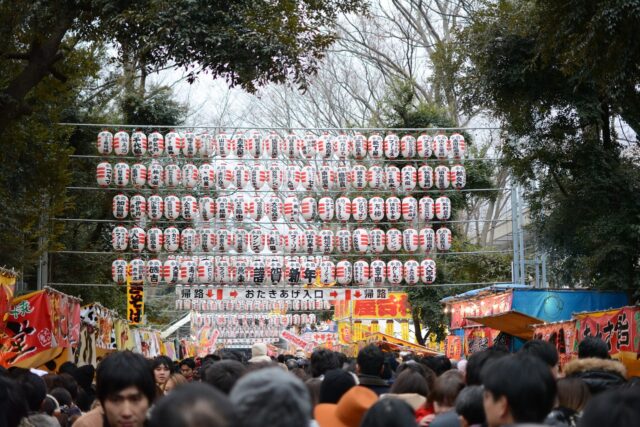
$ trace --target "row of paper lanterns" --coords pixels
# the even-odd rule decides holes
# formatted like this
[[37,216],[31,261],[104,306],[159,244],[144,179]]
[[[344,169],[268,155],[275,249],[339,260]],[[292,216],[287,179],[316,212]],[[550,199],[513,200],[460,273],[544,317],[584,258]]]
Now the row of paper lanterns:
[[112,200],[112,212],[115,219],[131,218],[135,220],[148,219],[155,221],[166,219],[172,221],[182,218],[186,220],[214,220],[222,222],[229,220],[240,222],[247,220],[259,221],[265,218],[270,221],[277,222],[284,218],[287,222],[297,220],[300,216],[307,221],[318,219],[324,222],[336,221],[345,222],[351,220],[361,222],[369,219],[375,222],[379,222],[386,218],[388,222],[418,220],[427,222],[435,219],[445,221],[451,219],[452,207],[450,198],[445,196],[438,197],[435,201],[430,196],[425,196],[418,200],[412,196],[407,196],[401,199],[395,196],[384,199],[378,196],[367,198],[361,196],[351,199],[345,196],[334,199],[328,196],[317,199],[313,197],[305,197],[300,201],[297,196],[288,196],[283,199],[277,195],[264,197],[243,195],[211,197],[207,196],[197,198],[191,195],[182,196],[170,195],[163,197],[159,195],[152,195],[147,198],[140,194],[129,197],[123,194],[116,194]]
[[421,229],[407,228],[402,231],[396,228],[385,230],[377,228],[372,229],[359,227],[352,231],[343,227],[335,232],[329,228],[323,230],[291,228],[285,231],[256,227],[250,230],[244,229],[210,228],[196,229],[188,227],[181,230],[172,226],[162,229],[155,227],[145,230],[138,226],[128,229],[123,226],[116,226],[112,231],[112,246],[115,251],[121,252],[127,250],[140,253],[146,250],[152,253],[164,251],[173,253],[181,250],[188,253],[199,252],[209,253],[213,252],[226,253],[233,250],[239,253],[251,252],[259,254],[266,250],[274,254],[284,253],[299,254],[366,253],[398,252],[402,250],[412,253],[416,252],[447,251],[451,248],[452,234],[449,228],[443,226],[436,231],[429,226]]
[[412,165],[406,165],[401,168],[393,165],[384,166],[374,165],[368,168],[360,164],[349,166],[322,165],[317,168],[311,165],[300,167],[296,165],[284,165],[275,163],[265,167],[258,165],[248,166],[240,163],[234,164],[221,163],[217,164],[206,163],[199,166],[190,163],[180,166],[174,163],[163,165],[157,161],[153,161],[149,164],[136,163],[131,166],[125,162],[120,162],[113,165],[107,161],[99,163],[96,170],[96,178],[99,186],[106,187],[113,185],[122,188],[130,186],[137,188],[147,186],[151,188],[167,187],[172,188],[183,187],[189,189],[243,190],[247,189],[260,190],[266,188],[274,190],[339,191],[372,189],[409,192],[417,188],[427,190],[434,187],[439,190],[453,189],[460,190],[466,186],[466,168],[462,165],[455,165],[451,167],[440,165],[434,168],[428,165],[422,165],[417,168]]
[[[219,335],[217,341],[219,343],[224,341],[226,344],[230,344],[236,341],[241,342],[243,338],[246,339],[254,339],[258,338],[262,343],[271,339],[275,342],[279,341],[280,335],[284,329],[283,327],[269,326],[262,327],[250,326],[244,327],[239,325],[234,327],[217,328],[219,331]],[[248,341],[247,344],[252,344],[256,341]],[[237,340],[232,340],[235,338],[240,338]],[[188,308],[194,310],[196,308]]]
[[228,315],[222,314],[216,315],[204,314],[196,314],[192,316],[192,322],[197,328],[206,327],[217,326],[221,327],[242,325],[243,327],[252,326],[264,327],[267,326],[282,326],[316,324],[316,315],[313,313],[304,313],[302,314],[270,315],[264,314],[246,314]]
[[[192,309],[209,312],[241,312],[243,313],[255,311],[269,312],[274,311],[280,312],[285,311],[329,310],[331,306],[330,302],[325,300],[305,301],[307,300],[279,300],[275,301],[267,300],[254,301],[246,300],[218,300],[206,299],[186,298],[181,295],[181,288],[191,289],[198,288],[205,292],[214,288],[210,286],[176,285],[176,292],[177,296],[176,303],[176,309],[183,310],[188,310]],[[189,307],[184,306],[188,302]]]
[[226,133],[221,132],[215,136],[204,133],[198,134],[188,131],[183,134],[172,131],[163,136],[160,132],[153,132],[147,136],[141,131],[135,131],[130,135],[125,131],[119,131],[114,134],[107,130],[103,130],[97,136],[97,151],[103,155],[127,156],[130,152],[133,156],[170,157],[208,157],[267,158],[276,159],[282,156],[290,158],[311,159],[351,158],[362,159],[368,157],[373,159],[424,158],[434,156],[440,159],[456,158],[461,159],[465,157],[466,147],[464,137],[457,132],[449,136],[441,133],[434,136],[423,134],[416,138],[411,135],[404,135],[401,139],[396,133],[389,133],[384,137],[378,133],[373,133],[368,137],[358,132],[352,136],[344,133],[334,136],[325,131],[320,136],[308,131],[303,137],[292,132],[282,139],[275,131],[264,136],[258,131]]
[[414,285],[420,282],[427,284],[433,283],[436,278],[436,262],[428,257],[420,262],[413,259],[402,261],[393,259],[386,262],[377,258],[373,261],[359,260],[353,263],[347,260],[342,260],[336,263],[330,260],[324,260],[318,263],[313,259],[293,260],[286,262],[276,256],[265,262],[261,258],[243,259],[236,259],[233,264],[225,257],[201,257],[199,258],[167,259],[164,263],[158,259],[145,260],[138,258],[128,261],[121,259],[114,260],[112,264],[112,278],[115,283],[123,284],[127,282],[127,277],[134,284],[145,283],[153,285],[162,283],[199,284],[219,283],[223,284],[264,285],[314,285],[318,282],[323,285],[333,284],[365,286],[370,284],[379,285],[385,284],[400,285],[403,281],[408,285]]

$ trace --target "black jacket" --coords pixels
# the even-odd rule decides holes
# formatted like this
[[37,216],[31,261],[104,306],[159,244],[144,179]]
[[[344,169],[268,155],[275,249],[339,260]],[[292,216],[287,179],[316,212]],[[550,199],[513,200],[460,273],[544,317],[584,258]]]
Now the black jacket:
[[585,359],[575,359],[565,365],[564,370],[566,376],[581,378],[588,386],[592,395],[617,387],[626,382],[626,369],[622,363],[613,359],[583,358]]
[[378,395],[384,394],[389,392],[390,387],[387,381],[383,380],[381,377],[361,374],[357,376],[359,380],[359,385],[370,389]]

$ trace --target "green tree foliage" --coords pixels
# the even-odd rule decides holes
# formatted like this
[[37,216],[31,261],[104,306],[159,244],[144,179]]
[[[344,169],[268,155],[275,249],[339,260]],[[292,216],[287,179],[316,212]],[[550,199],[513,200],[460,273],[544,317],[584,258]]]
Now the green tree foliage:
[[487,4],[473,15],[469,27],[460,35],[466,67],[461,70],[459,81],[467,112],[479,107],[492,111],[503,123],[508,134],[504,148],[506,163],[528,191],[532,227],[544,248],[550,253],[557,285],[577,285],[633,290],[640,284],[640,166],[621,152],[632,142],[620,139],[613,125],[620,118],[637,133],[640,129],[640,35],[636,30],[640,15],[640,3],[636,1],[580,1],[556,2],[549,0],[532,1],[500,1]]

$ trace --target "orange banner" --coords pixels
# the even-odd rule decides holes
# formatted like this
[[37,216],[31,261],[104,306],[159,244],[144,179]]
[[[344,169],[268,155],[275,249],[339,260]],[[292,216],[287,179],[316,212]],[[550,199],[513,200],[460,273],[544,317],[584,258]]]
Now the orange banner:
[[461,359],[462,355],[462,340],[460,336],[450,335],[446,337],[446,342],[445,353],[446,357],[457,360]]
[[404,320],[411,319],[411,308],[408,301],[408,295],[403,292],[391,292],[388,299],[380,300],[361,300],[353,301],[353,309],[352,318],[360,320],[369,319],[381,319]]
[[556,348],[559,355],[560,365],[563,366],[574,357],[574,347],[576,340],[576,319],[563,322],[559,322],[551,324],[536,325],[534,328],[534,339],[538,339],[551,342]]

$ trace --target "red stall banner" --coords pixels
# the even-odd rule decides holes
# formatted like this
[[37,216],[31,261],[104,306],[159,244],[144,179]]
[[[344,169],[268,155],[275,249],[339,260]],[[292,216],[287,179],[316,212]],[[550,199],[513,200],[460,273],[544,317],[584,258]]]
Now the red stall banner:
[[445,354],[447,358],[456,360],[460,360],[462,356],[462,337],[454,335],[448,335],[445,340]]
[[15,289],[16,277],[15,273],[13,271],[2,268],[0,268],[0,332],[1,332],[9,316],[9,312],[13,298]]
[[513,297],[512,290],[498,294],[492,295],[477,299],[464,301],[454,302],[448,304],[451,315],[451,329],[478,325],[477,323],[466,320],[469,317],[483,317],[507,312],[511,310]]
[[575,356],[574,349],[576,341],[576,319],[567,321],[536,325],[534,327],[534,339],[544,340],[552,343],[556,348],[558,352],[560,365],[563,366]]
[[485,350],[493,346],[493,342],[500,332],[500,331],[485,327],[469,327],[464,329],[465,349],[465,355],[468,355]]

